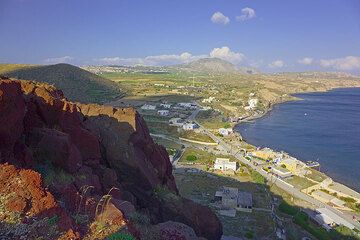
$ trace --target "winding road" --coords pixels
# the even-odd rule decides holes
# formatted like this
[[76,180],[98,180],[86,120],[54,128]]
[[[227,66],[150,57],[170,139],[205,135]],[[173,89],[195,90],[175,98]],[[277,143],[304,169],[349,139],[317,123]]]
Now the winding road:
[[207,129],[203,127],[200,123],[196,121],[196,117],[200,110],[201,109],[196,109],[187,119],[194,122],[199,125],[200,129],[215,141],[223,148],[236,158],[241,162],[250,167],[266,178],[268,182],[275,184],[281,189],[293,196],[297,198],[305,201],[311,203],[314,207],[313,212],[317,208],[326,208],[340,217],[346,220],[355,226],[360,231],[360,222],[353,220],[352,215],[342,212],[332,207],[317,200],[295,188],[289,184],[282,180],[270,174],[263,170],[260,166],[256,166],[249,163],[249,162],[239,151],[235,151],[229,144],[225,142],[220,138],[215,135]]

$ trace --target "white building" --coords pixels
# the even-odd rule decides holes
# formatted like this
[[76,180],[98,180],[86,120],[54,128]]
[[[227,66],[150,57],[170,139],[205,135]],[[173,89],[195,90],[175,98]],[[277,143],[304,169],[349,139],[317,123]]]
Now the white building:
[[183,124],[182,128],[185,130],[193,130],[199,127],[198,126],[198,125],[194,123],[185,123],[187,124]]
[[155,105],[145,104],[140,108],[143,110],[155,110],[156,108],[156,106]]
[[278,177],[282,179],[292,176],[293,174],[288,170],[287,169],[280,166],[274,166],[271,168],[271,172],[278,176]]
[[227,136],[231,134],[232,132],[233,134],[233,129],[231,128],[219,128],[218,131],[222,136]]
[[177,104],[179,105],[178,106],[182,108],[192,109],[196,109],[197,107],[196,103],[186,102],[181,102]]
[[173,126],[182,127],[184,123],[183,119],[179,118],[171,118],[169,121],[169,125]]
[[212,103],[215,99],[215,97],[208,97],[210,98],[206,98],[202,100],[202,103]]
[[229,162],[231,161],[227,158],[216,158],[214,166],[214,169],[224,171],[232,170],[235,171],[237,170],[237,162]]
[[167,109],[170,109],[172,105],[167,103],[162,103],[161,102],[160,107]]
[[158,115],[163,116],[168,116],[169,114],[169,110],[159,110],[157,111]]
[[346,220],[342,218],[333,212],[326,208],[319,208],[317,209],[316,210],[317,214],[315,215],[314,220],[317,222],[327,230],[329,231],[332,228],[338,225],[342,225],[354,230],[355,226]]
[[250,99],[249,98],[248,104],[249,105],[243,108],[246,110],[252,110],[256,108],[258,103],[258,99],[254,98]]

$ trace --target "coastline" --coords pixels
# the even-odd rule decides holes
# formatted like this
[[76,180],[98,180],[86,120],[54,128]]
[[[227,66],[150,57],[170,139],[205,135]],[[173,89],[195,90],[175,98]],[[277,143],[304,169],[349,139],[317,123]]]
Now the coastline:
[[[244,138],[240,131],[236,128],[242,124],[249,123],[250,123],[262,118],[269,114],[274,108],[276,106],[285,103],[295,101],[302,101],[303,99],[296,96],[294,96],[298,94],[319,93],[326,93],[326,92],[338,90],[343,89],[350,89],[359,88],[360,90],[360,87],[340,87],[338,88],[333,88],[322,91],[311,91],[294,93],[290,95],[292,99],[288,99],[284,101],[280,101],[273,104],[268,108],[264,111],[264,113],[257,115],[252,115],[246,118],[241,120],[236,124],[233,126],[234,132],[235,132],[240,135],[242,141],[249,145],[255,147],[253,148],[257,148],[260,147],[253,144],[248,142],[246,138]],[[332,179],[334,178],[323,171],[319,170],[317,170],[326,176],[327,177],[333,180],[334,183],[340,184],[345,186],[346,187],[359,194],[358,190],[355,190],[351,187],[350,187],[345,183],[336,179]],[[279,152],[279,150],[274,150],[273,148],[267,147],[268,148],[275,152]],[[306,163],[306,161],[299,159],[296,158],[297,160],[303,162],[301,163]],[[294,157],[290,155],[289,153],[289,156]]]

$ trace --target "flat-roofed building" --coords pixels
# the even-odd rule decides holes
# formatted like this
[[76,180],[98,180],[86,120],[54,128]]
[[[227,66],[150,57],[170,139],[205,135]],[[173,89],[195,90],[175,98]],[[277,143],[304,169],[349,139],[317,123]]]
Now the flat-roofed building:
[[215,195],[215,199],[220,200],[221,200],[221,204],[223,209],[235,209],[239,211],[252,212],[253,203],[252,194],[248,192],[240,191],[236,188],[228,187],[223,187],[218,191],[216,191]]
[[143,110],[155,110],[156,108],[156,106],[155,105],[145,104],[140,108]]
[[344,219],[333,212],[326,208],[319,208],[317,209],[316,210],[317,214],[315,215],[314,220],[317,222],[327,230],[329,230],[334,227],[340,225],[346,226],[347,227],[351,229],[354,229],[355,227],[353,224]]
[[230,159],[226,158],[216,158],[214,166],[214,169],[224,171],[226,171],[230,170],[235,171],[237,170],[237,162],[231,162]]
[[283,179],[289,177],[291,177],[293,174],[287,169],[280,166],[274,166],[271,168],[271,172],[278,176],[278,177]]
[[170,110],[159,110],[157,111],[158,115],[163,116],[168,116],[170,112],[168,111]]
[[349,197],[355,199],[359,204],[360,202],[360,194],[352,189],[342,184],[335,182],[333,182],[326,187],[327,190],[332,193],[336,193],[339,196],[345,197]]
[[345,206],[345,202],[332,195],[329,194],[321,190],[316,190],[311,193],[311,196],[320,201],[324,203],[326,203],[334,205],[338,207],[343,207]]
[[180,118],[171,118],[169,121],[169,125],[180,127],[182,127],[184,123],[184,120]]

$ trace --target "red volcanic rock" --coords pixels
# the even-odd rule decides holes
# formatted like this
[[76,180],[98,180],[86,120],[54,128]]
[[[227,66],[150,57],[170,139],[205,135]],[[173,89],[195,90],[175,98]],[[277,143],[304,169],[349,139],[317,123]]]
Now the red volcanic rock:
[[83,116],[78,111],[76,104],[67,101],[64,97],[62,92],[46,84],[38,84],[34,82],[25,81],[21,81],[22,92],[24,92],[27,105],[29,108],[25,117],[25,129],[28,131],[35,127],[40,127],[45,126],[51,128],[56,128],[61,131],[70,135],[71,139],[81,154],[84,164],[95,166],[99,164],[101,158],[99,142],[96,136],[83,127],[82,121]]
[[125,225],[126,221],[124,216],[121,210],[111,203],[111,202],[102,207],[104,208],[100,210],[98,215],[96,216],[97,220],[98,221],[108,223],[108,224],[120,226]]
[[[112,224],[123,224],[135,209],[141,209],[148,214],[153,222],[175,221],[183,223],[193,228],[196,234],[211,240],[220,239],[222,232],[221,222],[210,209],[180,197],[172,173],[172,167],[166,150],[154,142],[142,117],[132,108],[116,108],[91,104],[76,104],[66,100],[62,92],[49,85],[28,81],[7,80],[0,79],[0,162],[9,162],[0,166],[0,194],[13,194],[14,198],[4,204],[9,211],[38,217],[48,217],[59,216],[59,226],[66,231],[72,228],[72,221],[62,207],[72,214],[85,214],[92,217],[99,214]],[[42,186],[41,175],[30,169],[50,161],[55,167],[54,173],[56,180],[50,187],[50,192]],[[159,200],[154,192],[158,187],[166,189],[176,197],[176,201],[165,199]],[[104,196],[109,199],[102,212],[98,213],[99,202]],[[57,170],[65,171],[67,179],[62,179]],[[69,238],[77,239],[78,235],[69,230]],[[62,202],[61,208],[55,198]],[[20,170],[13,165],[25,168]]]
[[21,216],[35,217],[40,218],[58,216],[60,221],[58,223],[61,230],[69,230],[72,226],[72,222],[68,215],[65,213],[57,203],[52,194],[44,189],[40,174],[32,170],[17,169],[15,166],[6,163],[4,164],[0,164],[0,195],[6,196],[5,205],[7,212],[16,212],[21,214]]
[[[196,203],[187,199],[181,198],[176,201],[162,201],[161,207],[164,220],[169,220],[183,223],[193,228],[198,236],[204,237],[209,240],[214,240],[221,239],[222,233],[222,225],[216,214],[212,212],[209,208]],[[203,220],[206,219],[206,221]]]
[[197,240],[201,239],[197,237],[193,229],[186,225],[181,223],[169,221],[167,222],[161,223],[157,225],[159,228],[160,234],[161,232],[162,239],[167,240]]
[[0,147],[1,157],[4,158],[13,156],[13,148],[15,144],[21,136],[23,129],[23,124],[22,124],[25,113],[25,103],[22,95],[20,83],[9,80],[1,80],[0,83]]
[[85,116],[84,124],[89,130],[99,137],[101,145],[105,148],[105,158],[110,167],[118,172],[118,177],[121,181],[122,185],[126,185],[134,191],[138,188],[143,189],[152,189],[159,185],[165,185],[177,193],[177,190],[174,178],[172,174],[172,167],[167,152],[160,146],[154,143],[151,137],[144,121],[134,109],[130,108],[117,109],[109,106],[101,106],[93,104],[85,105],[79,105],[80,110]]
[[123,213],[126,217],[130,217],[132,213],[136,212],[135,211],[135,209],[134,205],[127,201],[120,200],[115,198],[112,198],[111,201],[112,204]]
[[54,129],[42,128],[34,128],[27,138],[29,138],[28,142],[32,148],[36,149],[36,154],[39,160],[48,161],[62,168],[70,173],[74,173],[80,168],[82,164],[82,160],[81,155],[79,151],[71,140],[69,134],[64,133]]
[[96,135],[84,128],[82,121],[83,116],[79,113],[76,105],[72,103],[65,102],[63,106],[59,120],[59,125],[63,131],[69,134],[77,147],[81,153],[84,163],[91,166],[99,166],[101,157],[99,141]]
[[93,170],[89,167],[85,166],[82,166],[78,171],[76,175],[75,176],[75,186],[79,189],[80,189],[84,186],[89,186],[93,187],[93,190],[98,193],[102,193],[102,188],[100,183],[99,178],[97,175],[93,174]]

